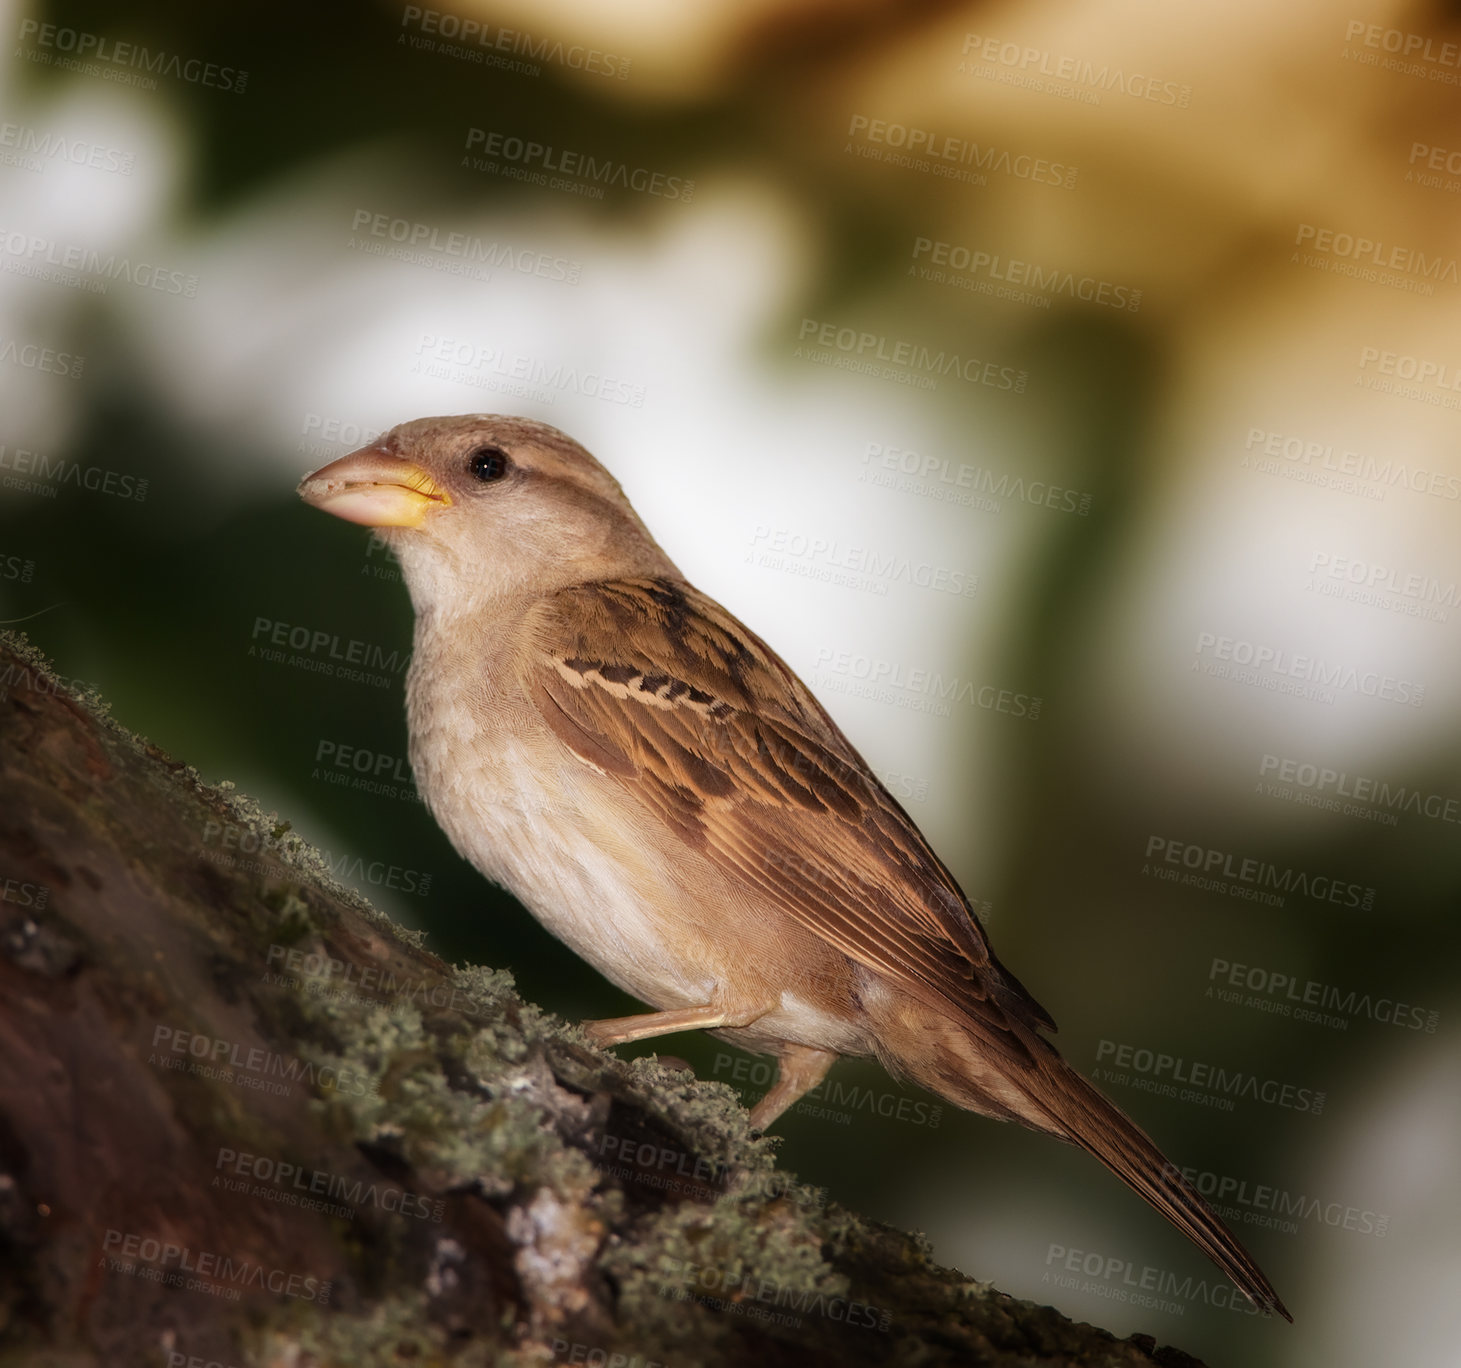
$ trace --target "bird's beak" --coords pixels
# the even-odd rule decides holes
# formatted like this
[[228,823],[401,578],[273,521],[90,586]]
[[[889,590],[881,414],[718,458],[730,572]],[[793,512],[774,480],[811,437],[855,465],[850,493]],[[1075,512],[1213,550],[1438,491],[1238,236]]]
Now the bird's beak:
[[367,446],[335,461],[308,475],[297,488],[306,503],[350,522],[371,527],[421,528],[429,511],[451,504],[450,498],[421,467],[378,446]]

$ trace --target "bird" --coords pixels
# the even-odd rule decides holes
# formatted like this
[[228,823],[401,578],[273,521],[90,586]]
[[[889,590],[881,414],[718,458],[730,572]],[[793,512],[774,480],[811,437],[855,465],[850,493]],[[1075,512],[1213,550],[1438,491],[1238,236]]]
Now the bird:
[[1262,1312],[1293,1318],[1246,1248],[1148,1135],[1056,1050],[1053,1018],[997,957],[959,885],[916,825],[801,679],[761,637],[688,581],[651,535],[612,474],[577,441],[546,423],[510,415],[472,414],[410,420],[303,478],[297,491],[309,506],[373,530],[395,553],[415,615],[405,691],[410,760],[423,801],[460,855],[510,893],[554,935],[652,1012],[584,1023],[591,1042],[604,1047],[696,1029],[776,1061],[777,1079],[751,1111],[750,1124],[762,1133],[845,1056],[875,1057],[891,1074],[973,1112],[1049,1134],[1087,1151],[1190,1238]]

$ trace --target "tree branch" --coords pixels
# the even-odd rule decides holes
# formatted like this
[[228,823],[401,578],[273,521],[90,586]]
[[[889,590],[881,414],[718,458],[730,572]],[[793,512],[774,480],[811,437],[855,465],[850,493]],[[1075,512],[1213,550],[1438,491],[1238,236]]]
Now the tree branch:
[[333,877],[317,852],[226,784],[215,788],[111,720],[100,699],[67,686],[20,636],[0,634],[0,1338],[0,1364],[221,1365],[580,1363],[629,1368],[660,1364],[1195,1365],[1197,1361],[1142,1337],[1122,1340],[934,1265],[921,1241],[828,1203],[777,1166],[730,1089],[647,1060],[623,1062],[590,1046],[580,1031],[519,1000],[505,971],[451,968]]

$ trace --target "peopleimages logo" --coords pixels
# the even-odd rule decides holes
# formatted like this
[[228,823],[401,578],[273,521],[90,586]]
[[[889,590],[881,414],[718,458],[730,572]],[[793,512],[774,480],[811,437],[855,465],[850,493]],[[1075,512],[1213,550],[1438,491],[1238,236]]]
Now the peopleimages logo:
[[18,155],[15,160],[36,170],[43,170],[43,163],[57,162],[125,175],[133,174],[136,154],[113,147],[39,128],[29,124],[7,121],[0,125],[0,148],[15,148]]
[[708,1308],[758,1320],[770,1320],[763,1310],[764,1306],[793,1313],[770,1323],[799,1324],[801,1314],[816,1315],[855,1328],[887,1332],[892,1322],[889,1310],[817,1288],[790,1285],[745,1268],[700,1264],[672,1257],[667,1259],[668,1271],[679,1280],[660,1285],[660,1295],[680,1300],[693,1300]]
[[[1028,181],[1071,189],[1076,183],[1079,169],[1042,158],[890,121],[853,113],[847,131],[847,137],[860,139],[869,144],[895,149],[916,169],[932,170],[939,175],[957,167],[976,176],[980,184],[988,174],[1001,174]],[[889,157],[878,157],[882,160],[897,160]]]
[[1361,1234],[1383,1237],[1388,1231],[1390,1216],[1346,1203],[1289,1191],[1276,1185],[1260,1183],[1190,1167],[1179,1169],[1174,1165],[1167,1165],[1168,1177],[1178,1172],[1214,1205],[1220,1215],[1226,1219],[1291,1234],[1297,1233],[1300,1219]]
[[1422,1008],[1394,997],[1339,987],[1258,966],[1252,966],[1215,957],[1210,963],[1209,986],[1203,995],[1234,1005],[1248,1006],[1298,1020],[1348,1029],[1348,1018],[1363,1017],[1380,1024],[1432,1034],[1437,1033],[1440,1011]]
[[[1264,753],[1259,762],[1259,778],[1275,777],[1286,784],[1315,795],[1330,795],[1380,807],[1391,813],[1403,812],[1451,823],[1461,823],[1461,801],[1456,796],[1430,792],[1366,775],[1359,775],[1303,759]],[[1314,805],[1340,810],[1339,803],[1315,801]]]
[[351,232],[378,239],[383,247],[387,244],[419,253],[432,253],[459,260],[460,264],[509,269],[518,273],[573,284],[579,280],[582,263],[574,259],[553,255],[546,251],[449,229],[445,231],[434,225],[360,207],[352,215]]
[[[591,74],[625,80],[632,60],[581,44],[567,44],[555,39],[541,38],[524,31],[501,27],[476,19],[413,4],[404,6],[401,27],[420,31],[410,36],[410,44],[483,64],[524,70],[525,74],[540,74],[533,62],[548,63]],[[530,61],[506,61],[499,54],[505,53]],[[401,34],[398,43],[409,36]]]
[[12,447],[0,442],[0,487],[23,488],[53,496],[65,485],[136,502],[145,502],[149,486],[148,478],[95,465],[87,465],[62,457],[52,457],[26,448]]
[[598,192],[590,197],[602,197],[604,187],[624,189],[687,204],[693,199],[695,180],[577,150],[565,148],[497,130],[472,127],[467,130],[462,162],[479,170],[496,170],[500,164],[494,159],[528,172],[527,178],[538,177],[533,183],[548,184],[543,175],[557,173],[568,179],[557,189],[575,185]]
[[1259,642],[1203,631],[1197,637],[1193,670],[1201,667],[1204,673],[1332,704],[1335,690],[1418,708],[1424,701],[1425,689],[1422,683],[1393,676]]
[[955,464],[950,458],[870,441],[861,457],[863,468],[859,481],[998,514],[1003,499],[1085,516],[1089,514],[1094,495],[1039,479],[1030,479],[963,462]]
[[196,1249],[164,1239],[108,1228],[101,1243],[111,1271],[139,1274],[138,1264],[148,1266],[163,1276],[148,1279],[174,1286],[209,1292],[228,1291],[231,1300],[238,1300],[236,1293],[243,1290],[264,1291],[326,1305],[330,1298],[332,1283],[310,1275],[261,1265],[246,1257],[236,1257],[216,1251]]
[[[1117,93],[1141,101],[1185,109],[1190,104],[1191,86],[1173,81],[1164,81],[1136,71],[1126,72],[1123,68],[1072,55],[1055,53],[994,36],[965,33],[962,54],[1004,68],[1009,83],[1083,98],[1080,102],[1098,104],[1102,93]],[[990,74],[988,68],[981,70],[970,61],[961,61],[957,70],[982,75]]]
[[[935,350],[924,344],[812,318],[802,318],[799,329],[799,345],[792,354],[854,372],[877,375],[925,389],[936,389],[939,377],[953,376],[969,383],[1024,394],[1030,377],[1026,371],[942,348]],[[828,349],[819,354],[813,347]]]
[[359,1097],[371,1095],[377,1086],[372,1078],[338,1066],[308,1062],[295,1056],[285,1056],[260,1046],[251,1046],[156,1022],[152,1037],[152,1052],[148,1062],[170,1070],[215,1077],[278,1095],[290,1095],[290,1083],[299,1082],[309,1087]]
[[1457,581],[1443,581],[1432,575],[1327,552],[1316,552],[1311,558],[1305,588],[1327,597],[1443,623],[1447,621],[1449,611],[1458,605]]
[[1322,1114],[1326,1099],[1325,1092],[1209,1062],[1102,1038],[1098,1044],[1095,1056],[1099,1066],[1092,1075],[1096,1080],[1123,1085],[1178,1100],[1196,1102],[1232,1111],[1234,1098],[1251,1101],[1317,1116]]
[[19,23],[18,39],[23,43],[30,39],[36,46],[17,55],[65,70],[77,69],[86,74],[104,75],[106,79],[147,89],[156,89],[155,76],[163,76],[238,94],[245,93],[250,72],[161,50],[155,51],[132,42],[112,40],[101,35],[26,18]]
[[106,293],[108,281],[117,281],[166,294],[193,298],[197,294],[199,279],[197,275],[108,252],[15,229],[0,228],[0,252],[5,259],[3,269],[9,272],[81,287],[95,293]]
[[1189,1275],[1182,1277],[1175,1272],[1150,1265],[1138,1265],[1130,1259],[1051,1243],[1046,1251],[1044,1282],[1066,1291],[1077,1291],[1149,1310],[1157,1310],[1176,1315],[1185,1314],[1185,1303],[1200,1303],[1216,1309],[1255,1316],[1270,1315],[1229,1282],[1214,1277]]
[[213,1188],[312,1210],[334,1207],[330,1214],[350,1216],[354,1210],[372,1207],[380,1211],[440,1223],[443,1219],[444,1201],[412,1193],[395,1184],[376,1182],[311,1168],[223,1146],[217,1152]]
[[1092,276],[1078,276],[1068,269],[1047,266],[969,246],[919,236],[914,241],[909,272],[924,280],[1048,307],[1054,295],[1133,312],[1140,308],[1142,291]]
[[[1143,873],[1169,881],[1231,894],[1275,906],[1284,906],[1284,895],[1291,894],[1331,904],[1368,911],[1372,910],[1377,890],[1352,881],[1276,865],[1255,857],[1247,857],[1195,843],[1153,834],[1147,840]],[[1178,867],[1164,870],[1164,864]]]
[[849,544],[827,535],[809,535],[787,528],[758,523],[749,541],[756,564],[883,594],[895,583],[972,599],[978,591],[978,575],[966,569],[937,565],[896,551]]
[[982,684],[954,675],[946,676],[934,669],[918,667],[821,646],[816,657],[817,684],[823,688],[887,702],[944,717],[952,716],[951,702],[961,702],[1031,721],[1038,720],[1044,703],[1040,697],[989,684]]
[[1362,19],[1352,19],[1347,22],[1345,35],[1346,43],[1357,41],[1367,48],[1422,62],[1436,64],[1440,67],[1461,67],[1461,46],[1454,42],[1442,41],[1428,35],[1390,28]]
[[1426,255],[1421,249],[1402,244],[1388,243],[1362,235],[1301,222],[1296,229],[1295,246],[1337,262],[1352,263],[1352,268],[1344,272],[1368,279],[1379,279],[1386,271],[1422,279],[1431,283],[1458,284],[1458,262],[1453,258]]
[[[1290,434],[1253,427],[1246,434],[1244,465],[1260,456],[1279,458],[1289,467],[1353,478],[1363,484],[1385,487],[1374,490],[1373,497],[1384,499],[1384,488],[1400,488],[1453,501],[1461,498],[1461,477],[1446,471],[1413,466],[1389,456],[1381,457]],[[1361,353],[1360,370],[1377,361],[1380,373],[1461,390],[1461,369],[1366,347]]]

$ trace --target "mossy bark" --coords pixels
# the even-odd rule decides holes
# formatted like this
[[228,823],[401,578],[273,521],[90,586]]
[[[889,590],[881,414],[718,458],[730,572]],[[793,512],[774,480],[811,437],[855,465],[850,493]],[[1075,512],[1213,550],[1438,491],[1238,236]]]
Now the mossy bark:
[[935,1265],[918,1239],[825,1203],[777,1166],[730,1090],[646,1060],[624,1062],[589,1045],[580,1031],[519,1000],[505,972],[452,968],[334,879],[317,853],[226,785],[216,789],[113,721],[99,699],[68,688],[18,636],[1,635],[0,649],[0,1365],[554,1364],[784,1364],[1194,1365],[1194,1359],[1140,1337],[1123,1340]]

